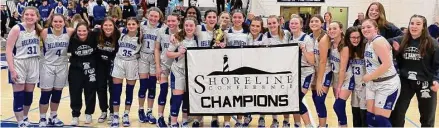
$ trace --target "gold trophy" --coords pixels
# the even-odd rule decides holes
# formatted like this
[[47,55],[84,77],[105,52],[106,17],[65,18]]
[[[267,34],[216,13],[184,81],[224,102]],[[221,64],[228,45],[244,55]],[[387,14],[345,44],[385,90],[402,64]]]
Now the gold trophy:
[[219,46],[219,42],[220,43],[224,41],[224,33],[222,29],[222,24],[220,24],[220,25],[213,33],[213,37],[214,37],[211,44],[213,45],[216,44],[214,45]]

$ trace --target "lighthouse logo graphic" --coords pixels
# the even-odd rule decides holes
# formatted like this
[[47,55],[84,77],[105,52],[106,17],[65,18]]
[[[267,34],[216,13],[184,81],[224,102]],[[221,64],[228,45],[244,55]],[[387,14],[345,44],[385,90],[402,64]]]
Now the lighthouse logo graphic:
[[246,66],[241,67],[231,71],[229,69],[229,60],[227,55],[224,55],[223,60],[223,70],[221,71],[214,71],[207,75],[208,76],[228,75],[255,75],[272,74],[288,74],[293,73],[290,71],[272,72],[265,71],[250,67]]

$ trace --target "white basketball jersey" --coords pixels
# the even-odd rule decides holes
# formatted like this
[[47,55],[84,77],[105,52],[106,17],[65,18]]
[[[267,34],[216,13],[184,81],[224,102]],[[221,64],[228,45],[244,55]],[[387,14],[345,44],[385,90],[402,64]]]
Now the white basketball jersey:
[[262,45],[263,44],[263,40],[264,34],[260,33],[257,37],[257,38],[254,39],[251,33],[248,34],[248,38],[249,44],[247,45]]
[[141,50],[141,52],[149,54],[153,54],[154,53],[155,43],[156,40],[158,35],[158,31],[163,25],[162,23],[158,23],[157,26],[151,26],[148,21],[144,21],[141,26],[141,27],[143,34],[143,46]]
[[170,42],[170,38],[173,34],[171,32],[169,28],[165,27],[164,26],[161,30],[160,28],[159,34],[157,39],[160,43],[161,49],[160,61],[161,59],[162,64],[165,64],[165,66],[171,66],[173,60],[168,58],[166,55],[167,50],[171,43]]
[[[184,48],[193,47],[197,47],[197,38],[196,36],[192,39],[188,39],[186,38],[182,41],[175,44],[171,44],[169,48],[168,47],[168,51],[169,51],[173,52],[178,51],[179,47],[186,47]],[[175,58],[175,60],[172,65],[173,66],[177,66],[179,68],[185,68],[185,56],[183,56],[181,57]]]
[[138,44],[138,38],[140,37],[131,37],[127,34],[122,34],[119,40],[118,39],[119,47],[117,54],[116,52],[116,57],[125,60],[133,60],[137,59],[137,58],[136,54],[140,51],[141,45],[142,44]]
[[267,32],[264,34],[263,41],[264,45],[270,45],[285,44],[289,43],[290,36],[291,34],[287,30],[283,30],[284,34],[283,38],[281,40],[279,35],[275,35],[277,36],[271,34],[271,32]]
[[[314,50],[315,60],[315,67],[321,66],[319,64],[320,58],[319,41],[318,42],[317,37],[315,38],[314,39],[313,34],[310,34],[310,37],[313,38],[314,44],[314,48],[313,52]],[[327,61],[326,66],[326,70],[324,71],[328,71],[329,70],[330,72],[331,68],[330,61],[328,60]],[[329,48],[328,50],[328,58],[329,58],[330,53],[331,55]]]
[[[366,74],[365,61],[364,59],[354,58],[356,59],[352,59],[349,61],[350,67],[350,68],[354,77],[356,85],[360,85],[362,83],[362,79],[365,74]],[[356,86],[356,88],[359,87],[361,86]]]
[[331,50],[330,50],[331,52],[327,54],[331,54],[329,56],[329,60],[327,61],[330,61],[331,66],[331,70],[335,73],[339,73],[340,67],[340,53],[337,48],[333,48],[335,47],[331,45],[330,48],[331,46]]
[[40,41],[38,36],[35,30],[33,30],[29,32],[26,29],[22,24],[16,24],[19,26],[20,30],[18,37],[13,50],[14,56],[14,58],[21,59],[23,59],[33,57],[38,57],[40,54],[40,47],[39,45]]
[[43,44],[43,60],[42,58],[43,63],[53,65],[61,65],[67,63],[68,61],[67,51],[69,43],[70,36],[68,35],[67,30],[66,28],[63,28],[61,35],[57,36],[54,34],[52,28],[48,28],[47,31],[47,36]]
[[249,43],[247,36],[249,32],[243,29],[239,30],[234,30],[232,26],[229,30],[228,29],[226,34],[227,38],[227,46],[244,46],[248,45],[248,41]]
[[[380,59],[375,52],[373,48],[373,44],[376,39],[384,39],[385,41],[384,37],[377,35],[379,36],[377,36],[366,44],[366,49],[364,54],[366,62],[366,68],[367,74],[369,74],[375,71],[381,64],[382,63]],[[397,73],[393,63],[393,61],[390,62],[392,66],[382,75],[378,77],[381,78],[391,76],[396,74]],[[393,56],[391,48],[389,51],[389,57],[391,60],[393,60]],[[387,41],[386,42],[387,44]]]
[[[300,47],[300,45],[305,45],[305,48],[306,52],[313,52],[314,46],[313,39],[312,41],[311,37],[306,34],[307,33],[301,32],[300,36],[298,38],[294,38],[294,36],[291,36],[290,41],[289,39],[289,43],[298,43]],[[301,59],[301,66],[311,66],[306,59],[305,55],[303,55],[303,53],[299,51],[302,54]]]
[[202,25],[198,25],[197,27],[198,47],[210,47],[210,44],[213,38],[213,31],[210,31],[207,29],[207,25],[203,24]]

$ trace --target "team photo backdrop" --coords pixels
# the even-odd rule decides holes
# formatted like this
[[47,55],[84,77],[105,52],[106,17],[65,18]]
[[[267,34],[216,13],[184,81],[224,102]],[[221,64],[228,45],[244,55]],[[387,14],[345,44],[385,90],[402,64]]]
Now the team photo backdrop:
[[189,98],[189,108],[190,114],[199,115],[229,114],[244,113],[290,113],[295,111],[299,111],[299,99],[298,95],[300,79],[299,47],[295,44],[269,47],[252,47],[236,48],[212,49],[188,48],[186,56],[186,69]]

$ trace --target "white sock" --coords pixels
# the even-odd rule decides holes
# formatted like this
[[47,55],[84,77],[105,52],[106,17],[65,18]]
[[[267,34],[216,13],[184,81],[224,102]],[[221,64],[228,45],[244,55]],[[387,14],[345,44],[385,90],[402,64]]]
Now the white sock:
[[50,113],[51,117],[53,117],[57,115],[57,112],[55,111],[51,111]]
[[119,116],[118,112],[114,112],[114,116],[115,115]]
[[301,122],[296,122],[294,123],[300,127],[301,126]]
[[22,120],[20,121],[18,121],[18,125],[23,124],[25,122]]
[[28,116],[23,116],[23,120],[28,118]]
[[182,121],[182,123],[187,122],[188,122],[188,119],[187,118],[183,118]]
[[227,125],[231,126],[230,125],[230,122],[226,121],[228,122],[224,122],[225,127]]
[[147,112],[151,112],[153,110],[151,108],[147,108]]
[[40,118],[46,118],[46,114],[44,113],[40,113]]
[[143,107],[138,108],[141,109],[141,110],[145,108]]
[[163,117],[163,113],[158,113],[159,118],[160,117]]
[[129,110],[125,110],[124,112],[124,116],[126,113],[128,115],[130,111]]

